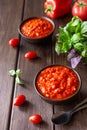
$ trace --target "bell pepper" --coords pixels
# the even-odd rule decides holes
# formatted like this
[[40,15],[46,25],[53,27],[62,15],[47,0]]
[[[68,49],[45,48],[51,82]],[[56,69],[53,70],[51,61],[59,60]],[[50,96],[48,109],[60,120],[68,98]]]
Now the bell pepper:
[[57,18],[66,14],[69,13],[71,5],[72,5],[72,0],[46,0],[44,3],[44,7],[46,15],[51,18]]

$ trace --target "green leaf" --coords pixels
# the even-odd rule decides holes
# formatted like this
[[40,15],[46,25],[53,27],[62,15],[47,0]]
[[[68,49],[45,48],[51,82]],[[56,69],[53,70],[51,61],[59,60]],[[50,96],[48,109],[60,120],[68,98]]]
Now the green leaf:
[[21,72],[20,69],[17,69],[16,72],[16,76],[20,76]]
[[83,59],[87,60],[87,21],[84,21],[84,22],[79,18],[77,16],[73,16],[75,17],[72,17],[71,21],[67,23],[65,27],[61,28],[59,28],[59,33],[56,37],[57,43],[56,41],[55,47],[55,51],[58,53],[56,54],[65,53],[71,50],[71,49],[75,49],[76,53],[79,53],[83,58]]
[[15,70],[10,70],[9,72],[10,76],[15,76],[16,72],[15,74]]
[[80,18],[79,20],[79,18],[75,16],[75,17],[72,18],[70,22],[67,23],[66,28],[71,34],[77,33],[81,31],[81,24],[82,22]]
[[74,33],[71,39],[72,44],[74,44],[80,41],[81,39],[81,34],[80,33],[76,33],[75,35]]
[[85,41],[85,38],[87,41],[87,33],[86,33],[82,34],[82,35]]
[[22,85],[23,84],[20,79],[19,77],[21,73],[20,69],[17,69],[15,73],[15,70],[10,70],[9,72],[10,76],[15,76],[16,74],[15,80],[17,85],[18,84]]
[[79,24],[82,23],[82,20],[75,16],[75,17],[72,18],[71,22],[72,24],[71,25],[75,27]]
[[71,42],[67,43],[69,42],[63,42],[62,46],[61,47],[62,52],[66,53],[67,52],[71,49],[72,45]]
[[85,41],[84,43],[83,41],[84,50],[86,50],[87,52],[87,41]]
[[80,53],[81,52],[84,50],[84,45],[81,43],[77,43],[73,45],[75,46],[74,47],[76,51]]
[[81,54],[83,56],[81,57],[87,58],[87,50],[83,50]]
[[81,26],[81,33],[84,34],[82,33],[87,33],[87,21],[84,21]]
[[81,23],[79,23],[76,27],[75,29],[75,33],[77,33],[81,32]]
[[63,42],[64,40],[64,42],[71,39],[69,38],[71,37],[69,32],[64,28],[60,28],[59,30],[59,34],[60,34],[58,37],[58,41],[61,42]]
[[68,44],[64,42],[62,43],[56,43],[55,46],[55,50],[59,56],[60,53],[65,53],[71,49],[72,45],[70,43]]
[[61,54],[61,44],[60,43],[56,43],[55,46],[55,50],[59,56],[60,52]]
[[22,85],[24,83],[21,82],[19,77],[17,75],[16,77],[15,81],[16,79],[16,84]]

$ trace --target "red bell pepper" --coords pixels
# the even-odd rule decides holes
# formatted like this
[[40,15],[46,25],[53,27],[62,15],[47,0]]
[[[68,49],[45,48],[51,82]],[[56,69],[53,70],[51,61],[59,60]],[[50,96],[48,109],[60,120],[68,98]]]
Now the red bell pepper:
[[46,15],[50,17],[51,18],[56,18],[64,15],[68,13],[69,13],[72,2],[72,0],[46,0],[44,4],[44,7]]

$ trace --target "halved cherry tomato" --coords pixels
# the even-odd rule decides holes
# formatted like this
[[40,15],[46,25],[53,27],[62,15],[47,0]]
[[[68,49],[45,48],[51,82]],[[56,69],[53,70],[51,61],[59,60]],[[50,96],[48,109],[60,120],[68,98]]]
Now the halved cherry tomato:
[[15,38],[13,38],[9,40],[9,45],[13,47],[15,47],[19,45],[20,43],[19,39]]
[[25,58],[28,59],[32,59],[37,58],[37,53],[33,51],[32,52],[28,52],[25,54]]
[[34,124],[38,124],[42,122],[42,118],[39,114],[35,114],[29,117],[29,122],[33,123]]
[[26,99],[25,95],[21,94],[22,95],[19,95],[15,98],[13,104],[15,105],[13,106],[18,106],[22,105],[25,101]]

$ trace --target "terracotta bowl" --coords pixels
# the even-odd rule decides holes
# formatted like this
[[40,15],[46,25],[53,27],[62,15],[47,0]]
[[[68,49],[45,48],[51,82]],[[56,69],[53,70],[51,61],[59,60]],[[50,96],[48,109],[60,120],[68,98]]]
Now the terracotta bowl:
[[68,103],[72,101],[74,100],[72,99],[76,99],[76,98],[79,93],[81,86],[81,79],[78,73],[73,69],[67,66],[61,65],[49,65],[51,66],[47,66],[40,70],[37,74],[34,81],[34,86],[37,93],[42,99],[50,103],[55,104]]
[[[30,17],[32,18],[25,19],[20,25],[18,29],[19,34],[21,35],[23,39],[27,41],[29,43],[35,43],[33,44],[38,43],[46,43],[44,42],[52,40],[52,36],[55,28],[55,24],[54,23],[50,18],[44,17]],[[35,20],[38,19],[45,20],[47,23],[48,21],[52,28],[49,32],[49,30],[48,28],[49,33],[47,35],[46,33],[45,26],[47,25],[43,24],[42,26],[41,22],[40,24],[38,20],[37,23],[33,25],[32,23],[33,27],[31,27],[31,24],[30,24],[26,27],[27,28],[23,27],[27,22],[28,24],[31,20]],[[31,28],[35,28],[37,29],[38,27],[39,31],[40,32],[43,34],[39,34],[37,31],[37,30],[32,29],[31,31]],[[33,32],[35,32],[36,30],[35,36],[32,35],[31,37],[30,34],[33,34]],[[25,28],[25,31],[26,33],[23,32],[23,29]],[[42,27],[43,30],[41,30]],[[41,35],[43,36],[40,36]]]

